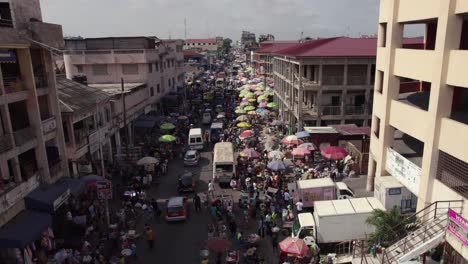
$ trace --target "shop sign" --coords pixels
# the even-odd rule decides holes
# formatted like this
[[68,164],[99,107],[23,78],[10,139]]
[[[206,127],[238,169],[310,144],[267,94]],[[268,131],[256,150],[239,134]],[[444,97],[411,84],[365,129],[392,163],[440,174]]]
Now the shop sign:
[[103,200],[111,200],[112,198],[112,185],[110,181],[100,181],[98,182],[97,183],[97,193],[98,199]]
[[54,211],[56,211],[61,205],[67,201],[70,195],[70,189],[68,188],[67,190],[56,199],[55,200],[53,203]]
[[386,170],[394,177],[404,185],[414,194],[417,196],[419,193],[419,189],[421,174],[421,168],[404,157],[391,148],[387,148]]
[[447,228],[447,230],[451,233],[456,237],[466,246],[468,245],[468,221],[465,219],[460,215],[451,209],[450,208],[448,213],[449,219],[449,224]]

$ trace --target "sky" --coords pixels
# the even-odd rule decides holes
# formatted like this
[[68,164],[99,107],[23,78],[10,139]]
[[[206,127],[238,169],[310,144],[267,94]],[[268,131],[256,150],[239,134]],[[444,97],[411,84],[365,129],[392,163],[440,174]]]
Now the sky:
[[156,36],[160,38],[184,38],[184,19],[186,19],[187,38],[203,38],[219,36],[227,37],[239,41],[242,29],[256,33],[257,37],[261,34],[273,34],[277,40],[299,39],[302,31],[304,37],[320,37],[369,35],[377,33],[379,0],[40,0],[43,17],[43,21],[62,25],[65,36],[99,37],[118,36]]

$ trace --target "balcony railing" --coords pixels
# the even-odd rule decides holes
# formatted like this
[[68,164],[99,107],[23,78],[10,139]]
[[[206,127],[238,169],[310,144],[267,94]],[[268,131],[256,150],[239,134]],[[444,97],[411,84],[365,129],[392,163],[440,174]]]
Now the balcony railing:
[[325,85],[343,85],[344,79],[344,77],[342,76],[328,76],[324,75],[323,77],[322,75],[322,84]]
[[364,114],[365,110],[365,105],[357,106],[350,105],[346,105],[345,108],[345,114],[348,115],[360,115]]
[[13,148],[13,143],[12,139],[11,134],[0,135],[0,153],[3,153]]
[[12,93],[19,92],[25,90],[24,84],[23,84],[22,80],[18,77],[3,77],[3,81],[5,93],[10,94],[8,93]]
[[14,137],[16,145],[16,146],[20,146],[33,139],[34,138],[35,138],[34,130],[32,127],[28,127],[14,132]]
[[341,115],[341,106],[323,106],[322,109],[322,115]]

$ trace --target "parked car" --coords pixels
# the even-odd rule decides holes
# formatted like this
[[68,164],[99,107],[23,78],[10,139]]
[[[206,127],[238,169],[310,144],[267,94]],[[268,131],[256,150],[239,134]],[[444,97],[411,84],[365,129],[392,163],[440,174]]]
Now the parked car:
[[198,165],[200,157],[200,155],[198,151],[196,150],[189,150],[185,153],[184,158],[184,165],[187,166],[194,166]]
[[196,184],[196,180],[193,173],[187,171],[185,172],[179,176],[178,182],[178,186],[177,188],[178,192],[194,192],[195,190]]
[[182,221],[187,219],[187,205],[186,200],[188,200],[184,197],[179,196],[177,197],[171,197],[167,202],[166,217],[166,221]]

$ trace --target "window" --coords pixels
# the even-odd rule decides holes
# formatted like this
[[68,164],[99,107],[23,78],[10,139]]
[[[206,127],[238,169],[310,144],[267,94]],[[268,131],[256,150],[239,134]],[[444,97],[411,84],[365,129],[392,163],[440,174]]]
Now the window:
[[164,61],[163,68],[166,69],[167,67],[167,61]]
[[152,73],[152,63],[148,63],[148,73]]
[[376,116],[374,116],[373,125],[375,125],[374,129],[374,133],[377,138],[379,138],[380,126],[380,118],[379,118]]
[[171,87],[171,79],[169,77],[168,82],[168,86]]
[[77,71],[79,73],[83,73],[83,66],[81,65],[76,65]]
[[160,86],[161,85],[157,84],[157,92],[159,95],[160,91]]
[[375,90],[380,93],[383,93],[384,74],[384,72],[379,70],[377,72],[377,78],[376,83]]
[[108,75],[108,69],[106,64],[94,64],[96,65],[92,65],[92,69],[93,75],[100,76]]
[[161,72],[163,72],[163,68],[164,70],[163,66],[163,62],[161,60],[160,65]]
[[13,23],[11,13],[10,7],[9,3],[0,3],[0,27],[13,27]]
[[387,30],[387,23],[380,23],[379,26],[379,36],[378,41],[379,39],[378,46],[380,47],[384,47],[386,46]]
[[106,122],[107,124],[110,120],[110,112],[109,108],[105,108],[105,116]]
[[155,64],[155,71],[158,72],[159,70],[159,64],[157,61]]
[[172,85],[175,86],[175,78],[173,76],[172,81]]
[[122,64],[122,73],[125,75],[131,75],[138,74],[138,64]]
[[152,86],[150,89],[150,95],[151,97],[154,96],[154,89]]

